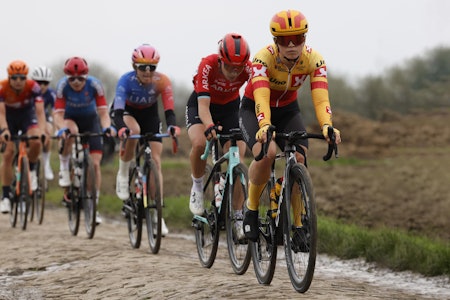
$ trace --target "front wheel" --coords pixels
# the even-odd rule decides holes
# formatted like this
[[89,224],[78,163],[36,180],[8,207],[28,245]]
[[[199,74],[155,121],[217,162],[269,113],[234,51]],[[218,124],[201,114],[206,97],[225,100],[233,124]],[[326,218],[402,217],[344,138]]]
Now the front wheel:
[[88,238],[92,239],[95,233],[96,225],[97,194],[96,181],[96,176],[94,166],[90,157],[88,155],[86,163],[84,167],[84,172],[82,182],[82,186],[84,189],[82,193],[82,197],[84,214],[85,227]]
[[20,181],[19,182],[19,194],[16,199],[17,206],[14,210],[17,212],[20,223],[22,229],[25,230],[27,225],[28,212],[30,204],[30,192],[29,169],[29,163],[27,158],[23,157],[21,160]]
[[146,181],[143,191],[143,204],[147,230],[148,240],[151,252],[154,254],[158,253],[160,248],[162,235],[161,231],[162,217],[162,203],[160,187],[160,181],[157,168],[153,160],[150,160],[149,163],[145,169]]
[[219,236],[219,218],[217,209],[215,205],[214,190],[214,184],[213,180],[207,183],[207,176],[212,172],[212,167],[207,164],[204,179],[204,213],[200,216],[194,216],[193,223],[198,256],[202,266],[206,268],[211,268],[215,260],[218,248]]
[[31,222],[33,219],[33,215],[35,215],[37,219],[38,224],[42,224],[44,216],[45,202],[45,179],[43,175],[43,168],[41,168],[40,160],[38,160],[36,166],[36,170],[38,182],[38,185],[37,189],[33,192],[32,199],[30,218]]
[[[243,214],[244,203],[247,198],[247,184],[248,180],[247,169],[242,163],[233,168],[232,180],[233,180],[231,185],[227,183],[222,204],[226,204],[226,223],[227,245],[229,256],[233,270],[236,274],[241,275],[246,272],[250,263],[251,257],[248,240],[244,237],[240,237],[237,230],[242,230]],[[236,205],[239,209],[233,209]]]
[[303,164],[295,164],[290,168],[288,181],[285,194],[287,199],[286,204],[290,203],[292,205],[285,205],[283,212],[286,217],[283,218],[283,235],[284,245],[289,276],[294,289],[298,292],[302,293],[306,292],[309,288],[313,278],[315,268],[316,256],[317,232],[317,226],[316,207],[312,182],[311,178],[307,169]]

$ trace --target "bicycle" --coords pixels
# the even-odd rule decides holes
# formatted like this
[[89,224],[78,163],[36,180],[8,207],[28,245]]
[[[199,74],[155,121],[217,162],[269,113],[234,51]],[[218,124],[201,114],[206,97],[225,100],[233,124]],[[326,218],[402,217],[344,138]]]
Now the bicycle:
[[[39,139],[43,141],[44,137],[42,136],[29,136],[21,134],[17,135],[12,135],[9,139],[15,142],[16,150],[13,160],[13,169],[15,173],[13,179],[11,186],[11,190],[13,191],[11,199],[10,222],[12,228],[16,226],[18,217],[22,229],[26,231],[28,216],[30,207],[31,205],[31,211],[30,222],[33,218],[34,206],[36,207],[37,216],[40,224],[42,223],[45,199],[44,196],[38,197],[38,191],[42,189],[42,184],[39,180],[38,189],[32,192],[31,185],[30,171],[29,164],[28,153],[29,141]],[[39,174],[39,159],[36,168],[37,174]],[[2,151],[4,151],[4,146],[2,146]]]
[[122,210],[126,217],[130,243],[133,248],[139,248],[141,243],[143,219],[145,218],[146,222],[148,240],[151,252],[157,254],[160,248],[162,235],[161,230],[162,208],[162,204],[159,173],[156,165],[152,157],[152,153],[149,141],[155,138],[160,138],[173,137],[173,145],[172,152],[176,153],[178,144],[177,139],[173,134],[151,133],[129,135],[126,139],[137,139],[139,140],[135,150],[135,160],[130,164],[129,171],[129,185],[130,195],[129,199],[125,201]]
[[[240,196],[243,204],[247,196],[247,184],[248,180],[247,167],[240,162],[239,150],[237,145],[237,141],[242,139],[242,134],[239,128],[235,129],[231,129],[229,134],[218,134],[216,139],[208,141],[201,159],[206,160],[211,151],[213,165],[207,164],[204,179],[204,197],[205,209],[203,215],[194,215],[192,225],[195,230],[195,234],[198,256],[203,267],[210,268],[214,263],[218,248],[219,238],[219,233],[225,226],[227,242],[227,247],[232,267],[234,272],[239,275],[243,274],[247,271],[251,258],[247,239],[243,240],[239,240],[233,229],[237,220],[242,222],[243,216],[236,216],[233,207],[233,200]],[[220,206],[216,204],[214,187],[221,178],[225,179],[224,183],[224,187],[221,193],[221,201]],[[219,140],[231,140],[231,145],[228,151],[219,157],[218,149],[219,145]],[[221,165],[227,162],[226,172],[221,172]]]
[[[317,225],[316,206],[313,186],[309,171],[305,165],[297,162],[295,155],[296,148],[295,143],[303,139],[324,139],[324,135],[297,131],[287,133],[276,133],[276,137],[286,141],[283,151],[277,154],[271,168],[271,174],[265,189],[260,196],[259,215],[259,236],[256,242],[250,242],[251,252],[255,273],[259,283],[267,285],[271,283],[275,270],[278,246],[284,245],[285,258],[291,283],[297,292],[303,293],[308,290],[312,281],[315,267],[317,239]],[[328,133],[332,141],[329,145],[327,154],[322,158],[326,161],[330,159],[333,153],[338,157],[337,147],[334,141],[334,131],[330,126]],[[260,161],[267,152],[268,146],[275,130],[275,126],[270,126],[267,134],[268,140],[263,146],[261,152],[255,159]],[[275,161],[285,157],[285,167],[283,177],[277,180],[275,172]],[[295,226],[294,222],[301,220],[301,226]],[[281,185],[276,190],[276,183]]]
[[[96,175],[93,163],[89,154],[89,141],[90,137],[95,137],[104,136],[104,133],[94,133],[87,132],[75,134],[69,133],[68,138],[75,138],[69,163],[69,169],[71,184],[65,190],[64,203],[68,210],[68,223],[70,232],[75,236],[78,234],[79,228],[81,211],[84,211],[84,222],[87,236],[90,240],[94,237],[96,226],[96,212],[97,208],[96,197],[97,190],[96,183]],[[59,152],[62,153],[65,139],[62,139]]]

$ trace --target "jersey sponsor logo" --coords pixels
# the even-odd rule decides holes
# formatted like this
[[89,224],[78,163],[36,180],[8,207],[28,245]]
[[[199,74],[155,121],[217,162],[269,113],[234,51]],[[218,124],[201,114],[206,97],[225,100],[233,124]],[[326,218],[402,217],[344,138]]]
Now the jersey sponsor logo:
[[253,76],[251,77],[255,77],[262,76],[267,77],[267,67],[257,64],[259,65],[254,65],[252,69],[253,69]]
[[293,87],[297,87],[301,86],[306,79],[308,75],[304,74],[294,74],[292,77],[292,81],[291,86]]
[[209,65],[205,65],[205,66],[202,71],[202,85],[205,90],[209,90],[208,85],[209,85],[208,82],[209,82],[208,78],[210,71],[213,68]]
[[257,115],[257,119],[258,123],[262,120],[264,120],[265,119],[264,112],[262,112]]
[[326,67],[322,67],[317,69],[314,71],[314,77],[322,77],[327,78],[327,72]]
[[326,106],[326,112],[331,115],[332,113],[331,107],[330,106]]
[[323,60],[318,60],[320,61],[316,62],[316,68],[318,68],[325,64],[325,61]]

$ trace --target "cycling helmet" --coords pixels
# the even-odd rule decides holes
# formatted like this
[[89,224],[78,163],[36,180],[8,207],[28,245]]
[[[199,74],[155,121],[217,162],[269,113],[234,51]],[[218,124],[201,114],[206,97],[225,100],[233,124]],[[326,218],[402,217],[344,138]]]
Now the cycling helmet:
[[50,69],[45,66],[37,66],[39,67],[35,68],[31,75],[31,77],[33,80],[40,81],[45,81],[49,82],[52,81],[53,77],[53,75],[51,69]]
[[308,30],[308,23],[305,17],[301,12],[294,10],[283,11],[279,12],[272,17],[270,24],[270,30],[272,35],[276,37],[279,36],[287,36],[305,34]]
[[157,50],[152,46],[148,44],[144,44],[134,49],[134,50],[132,54],[132,63],[135,64],[158,64],[160,59],[160,56]]
[[64,66],[64,72],[66,75],[73,76],[78,76],[87,75],[89,70],[86,60],[80,57],[70,57],[72,58],[67,59]]
[[232,65],[241,66],[246,64],[250,56],[250,52],[248,44],[242,36],[236,33],[229,33],[224,36],[219,42],[219,56],[222,61],[228,65]]
[[27,75],[29,70],[29,69],[27,65],[24,61],[18,60],[14,60],[16,61],[13,61],[8,65],[7,70],[9,76],[17,74]]

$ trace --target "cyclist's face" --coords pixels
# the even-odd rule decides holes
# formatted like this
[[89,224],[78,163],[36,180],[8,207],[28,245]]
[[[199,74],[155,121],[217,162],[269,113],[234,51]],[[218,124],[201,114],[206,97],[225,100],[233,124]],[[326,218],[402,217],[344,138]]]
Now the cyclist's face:
[[135,68],[138,80],[144,85],[149,84],[152,82],[152,78],[154,74],[156,69],[156,65],[149,65],[151,64],[145,65],[135,64]]
[[26,75],[18,74],[14,74],[9,77],[9,81],[12,88],[17,91],[21,91],[24,89],[26,82]]
[[275,42],[278,46],[280,57],[284,57],[290,60],[294,60],[299,58],[301,55],[303,48],[305,44],[305,36],[303,33],[303,35],[288,37],[279,37],[274,39]]
[[234,81],[243,71],[245,67],[246,66],[237,66],[225,64],[224,62],[221,62],[221,68],[222,72],[226,78],[226,79],[230,81]]
[[77,92],[81,91],[84,87],[86,83],[86,76],[72,76],[68,77],[68,82],[70,86],[73,90]]

